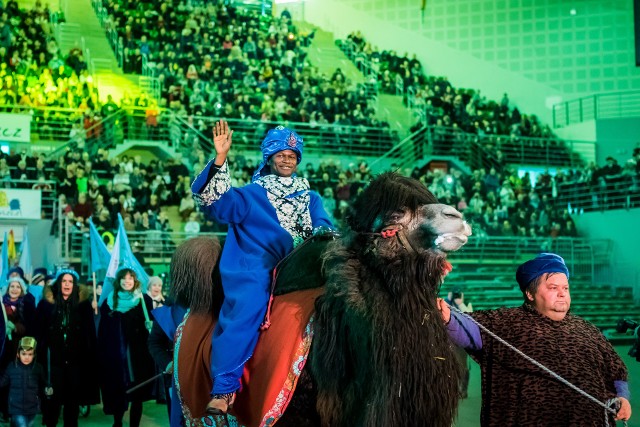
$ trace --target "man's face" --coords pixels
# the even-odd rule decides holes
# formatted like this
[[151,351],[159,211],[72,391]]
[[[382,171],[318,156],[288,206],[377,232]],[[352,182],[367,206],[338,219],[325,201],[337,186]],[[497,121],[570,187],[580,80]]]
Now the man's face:
[[556,321],[563,320],[569,310],[571,301],[568,279],[564,273],[557,273],[547,276],[546,280],[543,278],[534,296],[527,290],[527,297],[532,301],[534,306],[539,313]]
[[283,150],[273,155],[269,160],[269,164],[271,168],[272,173],[279,176],[284,177],[288,177],[292,176],[295,172],[297,167],[297,157],[296,153],[292,150]]

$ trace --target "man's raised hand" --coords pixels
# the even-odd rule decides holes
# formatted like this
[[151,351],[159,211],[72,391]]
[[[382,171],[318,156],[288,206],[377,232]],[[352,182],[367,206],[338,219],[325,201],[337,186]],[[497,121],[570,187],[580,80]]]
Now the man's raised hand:
[[229,129],[228,123],[224,120],[219,120],[215,125],[213,131],[213,141],[216,153],[215,164],[221,167],[224,162],[231,147],[233,131]]

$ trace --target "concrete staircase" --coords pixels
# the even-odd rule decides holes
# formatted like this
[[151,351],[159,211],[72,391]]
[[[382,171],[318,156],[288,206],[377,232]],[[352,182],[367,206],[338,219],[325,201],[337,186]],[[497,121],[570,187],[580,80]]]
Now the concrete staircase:
[[414,113],[403,104],[403,100],[401,96],[386,94],[380,94],[378,98],[378,117],[386,121],[390,124],[391,128],[397,130],[402,137],[407,135],[410,133],[409,129],[416,124],[419,119]]
[[135,96],[141,92],[138,83],[139,77],[135,75],[125,75],[120,68],[115,55],[108,41],[104,31],[95,13],[90,0],[62,0],[61,7],[65,14],[66,22],[56,26],[56,37],[63,53],[74,47],[82,48],[96,84],[102,101],[107,100],[107,95],[112,95],[117,102],[126,93]]
[[[335,43],[333,34],[322,30],[308,23],[301,23],[297,25],[304,31],[315,30],[315,36],[309,50],[309,61],[327,75],[332,75],[336,68],[340,68],[346,77],[356,83],[365,83],[365,76]],[[416,123],[417,119],[411,111],[405,107],[400,96],[385,94],[377,94],[377,115],[378,119],[389,123],[392,129],[396,130],[401,138],[408,136],[410,127]]]
[[319,69],[320,72],[328,76],[332,76],[336,69],[340,68],[346,78],[356,83],[364,83],[365,80],[363,75],[335,44],[333,34],[322,30],[309,24],[303,23],[298,25],[302,31],[316,31],[311,45],[308,50],[308,57],[310,62]]

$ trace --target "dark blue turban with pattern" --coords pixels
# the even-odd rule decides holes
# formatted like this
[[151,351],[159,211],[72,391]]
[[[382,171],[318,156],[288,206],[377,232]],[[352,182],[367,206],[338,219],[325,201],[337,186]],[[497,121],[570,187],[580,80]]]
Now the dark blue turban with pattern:
[[303,139],[294,131],[282,126],[277,126],[276,128],[269,130],[261,145],[261,149],[263,156],[262,160],[253,175],[252,180],[253,181],[269,173],[269,169],[267,164],[270,157],[281,151],[287,150],[291,150],[295,152],[297,156],[297,164],[301,162],[303,147]]

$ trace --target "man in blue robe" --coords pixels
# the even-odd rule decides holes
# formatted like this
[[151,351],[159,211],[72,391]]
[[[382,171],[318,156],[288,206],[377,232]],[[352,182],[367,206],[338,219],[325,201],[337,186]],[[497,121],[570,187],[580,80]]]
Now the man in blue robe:
[[310,190],[308,180],[294,175],[301,160],[303,145],[303,139],[293,131],[281,126],[270,130],[261,145],[263,157],[250,183],[242,188],[232,188],[227,156],[231,146],[233,132],[225,121],[218,121],[213,131],[216,156],[197,177],[191,186],[194,198],[208,217],[229,227],[220,263],[220,270],[225,298],[212,339],[211,367],[213,380],[212,399],[207,407],[208,414],[225,414],[235,398],[235,392],[240,388],[240,379],[246,362],[252,356],[270,297],[270,274],[276,264],[319,228],[333,227],[329,216],[324,209],[320,195]]

